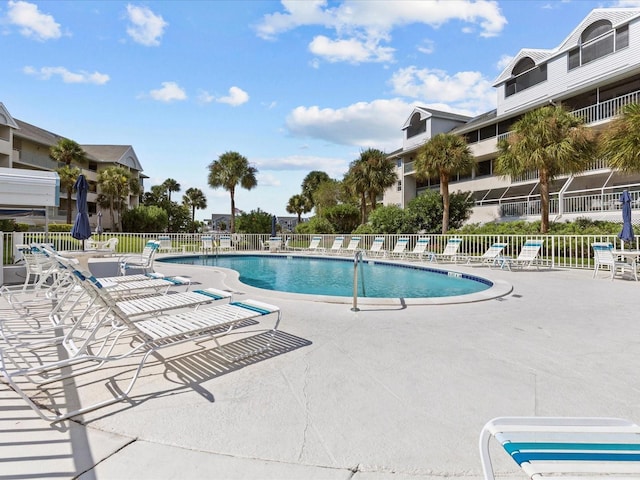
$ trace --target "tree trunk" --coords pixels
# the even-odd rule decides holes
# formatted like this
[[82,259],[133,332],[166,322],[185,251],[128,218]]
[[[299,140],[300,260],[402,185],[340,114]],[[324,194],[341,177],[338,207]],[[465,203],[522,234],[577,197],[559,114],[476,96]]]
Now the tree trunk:
[[541,224],[540,231],[544,234],[548,233],[549,227],[549,180],[547,171],[543,169],[539,170],[540,191],[541,213]]
[[366,222],[366,199],[365,192],[361,192],[361,224],[365,224]]
[[449,194],[448,175],[444,174],[440,174],[440,189],[442,197],[443,203],[442,233],[442,234],[446,234],[448,230],[449,222],[449,213],[450,203]]
[[66,223],[71,225],[72,221],[72,187],[68,187],[67,190],[67,206]]
[[230,229],[230,233],[235,233],[235,208],[234,189],[230,189],[231,205]]

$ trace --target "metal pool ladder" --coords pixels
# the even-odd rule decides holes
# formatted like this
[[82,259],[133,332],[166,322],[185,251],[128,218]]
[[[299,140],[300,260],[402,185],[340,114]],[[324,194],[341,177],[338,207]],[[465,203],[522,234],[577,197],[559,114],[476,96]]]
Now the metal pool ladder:
[[362,280],[362,285],[363,295],[366,296],[365,286],[364,281],[363,267],[363,263],[364,250],[359,250],[355,252],[354,259],[353,289],[353,304],[351,310],[355,312],[359,311],[359,308],[357,307],[358,289],[358,264],[360,267],[361,274]]

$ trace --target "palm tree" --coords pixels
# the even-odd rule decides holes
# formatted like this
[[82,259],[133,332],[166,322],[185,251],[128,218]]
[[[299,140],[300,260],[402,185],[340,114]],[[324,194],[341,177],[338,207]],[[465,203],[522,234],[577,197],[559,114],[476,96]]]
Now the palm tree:
[[171,201],[171,193],[174,192],[178,192],[181,190],[181,186],[175,179],[169,178],[162,183],[162,185],[166,190],[169,201]]
[[354,160],[350,165],[349,169],[344,178],[344,182],[360,199],[361,224],[366,223],[367,217],[367,194],[369,186],[369,181],[366,172],[366,165],[360,160]]
[[109,207],[112,227],[117,231],[121,231],[121,217],[119,214],[116,222],[115,212],[120,213],[126,204],[126,200],[130,192],[130,183],[131,179],[129,170],[123,167],[118,166],[114,166],[103,170],[98,175],[98,184],[103,195],[109,199]]
[[426,180],[433,177],[438,177],[440,184],[440,193],[442,197],[443,205],[442,234],[448,232],[449,222],[450,201],[449,190],[449,181],[451,176],[470,172],[476,163],[469,147],[463,137],[447,133],[438,133],[421,147],[415,162],[416,177],[420,180]]
[[313,208],[315,206],[315,202],[313,196],[314,193],[320,184],[331,180],[330,176],[326,172],[320,171],[311,171],[304,179],[301,186],[302,190],[302,194],[308,199]]
[[374,148],[370,148],[360,153],[360,162],[364,163],[365,167],[365,174],[368,178],[369,185],[368,189],[369,201],[372,211],[376,208],[378,195],[382,194],[386,189],[394,185],[398,179],[394,164],[388,160],[387,155],[382,151]]
[[549,228],[549,183],[559,175],[583,172],[593,160],[596,149],[596,144],[593,132],[583,125],[584,121],[559,105],[557,106],[546,106],[528,112],[511,126],[511,135],[499,142],[499,154],[495,167],[496,173],[513,177],[537,170],[539,179],[541,210],[541,233],[547,233]]
[[309,201],[305,196],[300,194],[296,194],[290,198],[286,207],[286,211],[292,214],[296,214],[297,216],[298,223],[301,223],[301,214],[311,211],[312,207]]
[[230,192],[231,204],[231,208],[230,229],[231,233],[235,233],[235,191],[238,184],[243,188],[249,190],[253,188],[257,185],[256,175],[258,171],[255,167],[251,166],[245,157],[236,152],[228,151],[219,156],[218,160],[212,162],[209,166],[208,184],[213,188],[221,187]]
[[621,111],[621,115],[611,122],[602,133],[600,140],[600,145],[602,156],[607,160],[610,167],[629,174],[640,172],[640,104],[633,103],[625,106]]
[[81,172],[77,167],[72,167],[72,164],[80,164],[86,161],[86,154],[77,142],[72,140],[63,138],[58,141],[56,145],[52,146],[49,151],[50,158],[65,165],[55,170],[60,175],[61,183],[61,187],[65,189],[67,194],[67,216],[66,220],[67,224],[71,224],[72,212],[72,204],[71,199],[73,186]]
[[71,224],[72,211],[73,205],[71,198],[73,188],[82,170],[76,167],[66,165],[57,169],[56,170],[60,179],[60,186],[62,190],[66,191],[67,202],[66,215],[66,223]]
[[207,209],[207,200],[205,195],[200,189],[196,188],[188,188],[183,196],[183,204],[190,208],[192,213],[192,217],[191,218],[192,222],[195,221],[195,209]]

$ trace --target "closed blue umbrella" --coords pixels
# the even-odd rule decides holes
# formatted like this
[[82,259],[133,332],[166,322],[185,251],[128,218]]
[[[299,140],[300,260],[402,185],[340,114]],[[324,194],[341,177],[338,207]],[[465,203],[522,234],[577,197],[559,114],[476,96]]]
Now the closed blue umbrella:
[[276,226],[277,218],[274,214],[274,216],[272,216],[271,230],[271,236],[274,237],[276,236]]
[[77,213],[74,224],[71,231],[71,236],[76,239],[83,241],[83,251],[84,249],[84,240],[90,238],[92,234],[89,221],[87,201],[88,184],[84,176],[81,173],[74,185],[74,189],[76,193]]
[[624,190],[620,198],[620,201],[622,205],[622,209],[623,227],[621,231],[618,236],[623,242],[631,242],[634,240],[634,236],[633,227],[631,221],[631,197],[628,191]]

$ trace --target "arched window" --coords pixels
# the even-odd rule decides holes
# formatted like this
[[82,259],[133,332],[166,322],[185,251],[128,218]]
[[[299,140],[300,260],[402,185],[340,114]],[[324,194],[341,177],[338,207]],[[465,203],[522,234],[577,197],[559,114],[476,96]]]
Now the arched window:
[[505,89],[505,97],[507,97],[547,80],[547,65],[543,64],[539,66],[536,66],[534,61],[529,57],[524,57],[518,61],[512,70],[512,78],[506,82]]
[[426,119],[421,120],[420,113],[417,112],[412,115],[409,126],[407,129],[407,138],[410,138],[419,134],[426,132]]
[[568,70],[584,65],[628,46],[629,38],[628,26],[625,25],[613,30],[611,22],[607,20],[600,20],[593,23],[584,29],[580,37],[580,45],[570,51],[568,57]]
[[515,76],[519,75],[535,67],[534,61],[529,57],[525,57],[518,61],[512,70],[512,75]]

